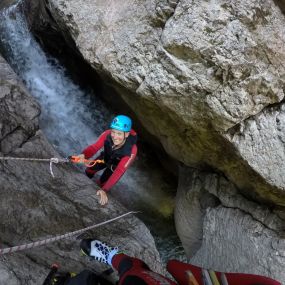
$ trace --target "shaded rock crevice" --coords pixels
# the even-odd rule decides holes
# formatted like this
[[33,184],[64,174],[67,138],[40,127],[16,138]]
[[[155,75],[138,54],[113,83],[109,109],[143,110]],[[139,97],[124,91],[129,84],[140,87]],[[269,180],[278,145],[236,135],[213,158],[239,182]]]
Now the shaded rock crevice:
[[162,7],[163,8],[158,7],[162,4],[161,3],[157,3],[156,9],[157,13],[156,18],[157,19],[161,18],[162,24],[161,23],[162,33],[162,35],[165,27],[175,14],[176,8],[178,7],[180,0],[174,0],[170,1],[167,1],[169,6],[166,6],[166,8]]
[[285,14],[285,1],[283,0],[273,0],[275,4],[279,7],[283,14]]
[[[285,230],[284,225],[280,227],[280,223],[277,227],[276,225],[271,226],[265,223],[266,220],[263,220],[257,217],[252,213],[239,207],[230,207],[225,205],[221,203],[221,206],[227,209],[237,210],[242,212],[245,215],[249,215],[253,221],[254,221],[261,224],[261,226],[272,231],[278,236],[283,239],[285,236]],[[284,220],[281,222],[284,223]],[[267,221],[270,222],[270,221],[271,220]]]

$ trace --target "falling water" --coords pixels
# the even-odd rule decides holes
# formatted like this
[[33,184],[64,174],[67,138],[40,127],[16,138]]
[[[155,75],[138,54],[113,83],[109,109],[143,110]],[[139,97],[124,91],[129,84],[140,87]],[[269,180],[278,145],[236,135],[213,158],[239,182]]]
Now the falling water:
[[20,5],[17,4],[3,12],[0,26],[2,48],[7,59],[15,70],[21,77],[32,94],[35,96],[42,107],[41,127],[45,132],[47,136],[58,150],[66,154],[79,153],[90,141],[94,141],[103,129],[102,128],[111,117],[111,114],[100,100],[91,94],[84,92],[66,76],[66,70],[53,58],[47,57],[39,45],[32,36],[28,28],[26,20],[20,12]]
[[[93,142],[108,125],[113,115],[105,104],[91,90],[85,91],[77,85],[68,77],[66,69],[60,65],[57,60],[45,54],[30,32],[26,21],[20,10],[21,6],[17,4],[0,13],[0,50],[7,60],[24,82],[31,93],[40,103],[42,111],[40,125],[51,143],[64,156],[81,152],[84,147]],[[173,215],[173,196],[175,185],[160,168],[156,161],[151,159],[148,153],[141,152],[138,159],[114,188],[113,193],[118,200],[129,208],[140,210],[144,213],[140,217],[149,227],[155,239],[163,260],[174,257],[181,258],[184,254],[174,229]]]

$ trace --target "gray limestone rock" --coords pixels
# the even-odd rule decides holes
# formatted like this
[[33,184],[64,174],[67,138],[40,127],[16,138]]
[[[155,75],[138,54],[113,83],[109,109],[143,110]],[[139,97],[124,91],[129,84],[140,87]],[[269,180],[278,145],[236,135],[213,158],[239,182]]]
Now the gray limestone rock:
[[[280,103],[280,104],[266,108],[261,113],[247,119],[242,122],[227,132],[225,136],[235,147],[239,152],[244,160],[258,173],[265,179],[266,183],[277,189],[284,189],[285,181],[285,172],[284,168],[285,154],[285,107],[284,103]],[[275,195],[277,194],[277,198],[272,197],[270,198],[278,203],[278,197],[280,201],[284,197],[280,193],[280,198],[276,192]]]
[[285,227],[284,216],[282,217],[279,212],[246,199],[239,194],[237,188],[231,183],[223,177],[209,172],[201,172],[193,169],[181,168],[180,171],[181,178],[176,200],[175,218],[177,230],[191,263],[207,268],[210,268],[218,271],[239,272],[264,275],[283,282],[285,281],[284,269],[285,259],[284,251],[285,239],[284,241]]
[[210,180],[214,175],[210,176],[208,172],[204,173],[197,170],[180,167],[179,175],[180,175],[179,183],[175,203],[175,221],[177,232],[186,252],[188,258],[194,255],[195,253],[200,247],[202,243],[203,231],[203,221],[208,207],[214,207],[220,204],[219,199],[209,191],[208,186],[212,187]]

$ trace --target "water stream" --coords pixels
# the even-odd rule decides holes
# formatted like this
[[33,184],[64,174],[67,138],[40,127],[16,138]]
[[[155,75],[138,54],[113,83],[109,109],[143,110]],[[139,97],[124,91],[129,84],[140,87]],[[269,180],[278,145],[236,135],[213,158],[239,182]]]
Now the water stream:
[[[66,69],[55,59],[45,53],[36,41],[30,32],[26,21],[21,12],[20,5],[16,4],[0,13],[0,51],[16,72],[22,79],[31,93],[38,101],[41,106],[42,112],[40,120],[40,127],[57,150],[65,157],[71,154],[80,153],[84,147],[95,141],[102,131],[108,128],[108,124],[114,115],[110,109],[94,92],[91,88],[81,88],[69,77]],[[139,210],[143,212],[139,217],[144,221],[151,231],[155,239],[163,261],[173,258],[184,259],[184,252],[175,231],[173,217],[174,196],[176,184],[173,178],[163,171],[156,159],[147,151],[140,150],[138,159],[113,189],[111,194],[130,210]]]

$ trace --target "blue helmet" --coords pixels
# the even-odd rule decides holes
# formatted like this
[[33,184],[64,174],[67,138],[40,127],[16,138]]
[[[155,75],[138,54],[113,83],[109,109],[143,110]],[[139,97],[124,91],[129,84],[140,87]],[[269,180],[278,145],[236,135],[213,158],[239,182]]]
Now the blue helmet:
[[125,132],[129,132],[131,130],[132,124],[132,120],[128,117],[124,115],[117,115],[113,120],[110,125],[110,128],[113,129]]

